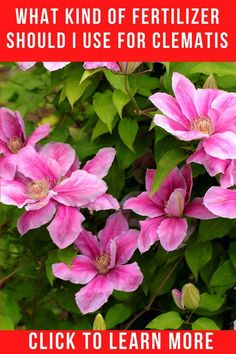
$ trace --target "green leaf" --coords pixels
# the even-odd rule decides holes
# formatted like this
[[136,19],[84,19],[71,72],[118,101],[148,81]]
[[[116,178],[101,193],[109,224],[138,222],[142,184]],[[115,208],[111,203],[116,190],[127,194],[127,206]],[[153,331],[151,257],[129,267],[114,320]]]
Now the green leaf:
[[81,84],[90,77],[94,75],[98,72],[102,70],[99,68],[100,69],[90,70],[85,70],[81,78],[80,83]]
[[232,263],[235,269],[236,269],[236,242],[232,242],[234,243],[231,243],[229,250],[229,256]]
[[122,323],[127,320],[130,316],[132,312],[130,308],[129,307],[122,304],[116,304],[116,305],[110,308],[106,314],[105,318],[105,322],[108,330],[109,329],[114,328],[116,325]]
[[179,329],[184,322],[180,316],[179,313],[172,311],[165,313],[158,316],[150,322],[148,324],[145,328],[161,330],[170,329]]
[[124,143],[130,150],[134,152],[133,143],[134,145],[135,138],[137,134],[139,126],[136,120],[125,118],[119,122],[118,130],[121,138]]
[[66,86],[65,91],[67,97],[70,103],[72,108],[73,108],[74,103],[81,97],[86,89],[90,84],[91,83],[89,80],[85,81],[80,84],[80,79],[78,79],[70,77],[66,82]]
[[217,268],[212,277],[210,283],[210,287],[217,286],[223,286],[232,284],[232,286],[235,284],[236,280],[236,271],[233,266],[230,260],[227,260]]
[[52,265],[55,263],[59,262],[59,259],[57,254],[57,250],[54,250],[50,252],[45,263],[45,268],[47,277],[49,282],[52,287],[53,285],[54,279],[55,279],[53,274],[52,271]]
[[0,315],[0,330],[14,330],[14,324],[12,320],[9,316]]
[[94,95],[93,103],[94,109],[99,118],[106,124],[110,132],[112,132],[112,124],[116,114],[116,109],[113,102],[112,97],[113,96],[111,91],[108,90],[103,93],[99,93],[99,92]]
[[175,167],[181,162],[186,159],[186,155],[182,150],[178,149],[173,149],[166,152],[157,163],[157,168],[152,187],[152,194],[154,194],[160,187],[163,181],[172,170]]
[[[1,314],[2,316],[10,318],[13,324],[13,327],[18,323],[22,316],[21,315],[20,307],[19,306],[15,300],[6,293],[2,291],[0,291],[0,304]],[[8,323],[10,323],[7,319]]]
[[106,124],[102,122],[99,118],[97,122],[97,123],[93,130],[92,135],[92,141],[96,139],[98,137],[109,132],[109,130]]
[[187,263],[193,274],[196,279],[198,278],[198,272],[211,260],[212,254],[212,245],[209,241],[209,243],[199,244],[194,240],[190,240],[186,248],[185,255]]
[[213,74],[217,74],[219,76],[232,75],[236,76],[236,68],[235,63],[225,62],[218,62],[220,63],[214,62],[201,62],[203,63],[199,63],[193,67],[190,71],[190,74],[195,73],[203,73],[207,75]]
[[72,261],[76,255],[77,253],[74,247],[75,246],[71,246],[64,249],[58,249],[57,252],[57,256],[60,262],[63,262],[67,264],[67,265],[71,265]]
[[120,169],[118,164],[117,161],[114,161],[111,168],[110,168],[108,176],[107,175],[105,179],[108,185],[108,193],[109,193],[115,197],[118,198],[124,186],[125,182],[125,178],[124,171]]
[[119,90],[115,89],[113,93],[113,102],[120,117],[121,119],[122,117],[122,113],[123,109],[130,100],[131,98],[125,93]]
[[206,293],[202,293],[204,294],[201,294],[200,299],[199,308],[205,309],[211,311],[217,311],[224,303],[224,298],[218,295],[214,295]]
[[213,320],[210,320],[212,319],[202,317],[202,318],[197,319],[196,321],[192,323],[192,329],[195,330],[220,330],[220,329]]
[[199,239],[201,242],[205,242],[213,239],[222,237],[226,235],[230,230],[232,226],[230,220],[220,219],[221,218],[217,219],[207,220],[203,220],[200,222],[199,233]]

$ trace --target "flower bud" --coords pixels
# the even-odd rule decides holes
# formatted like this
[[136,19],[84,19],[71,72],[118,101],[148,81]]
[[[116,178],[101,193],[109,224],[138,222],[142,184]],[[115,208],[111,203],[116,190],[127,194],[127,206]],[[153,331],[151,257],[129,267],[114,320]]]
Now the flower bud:
[[172,296],[175,303],[177,307],[178,307],[183,310],[185,309],[182,306],[181,302],[182,296],[182,292],[177,289],[173,289],[172,292]]
[[182,289],[182,291],[181,304],[184,309],[190,310],[194,310],[198,307],[200,300],[200,295],[199,291],[193,284],[189,283],[190,284],[185,284]]
[[203,87],[205,89],[218,89],[218,86],[215,79],[213,75],[211,74],[207,79],[204,84]]
[[142,63],[143,62],[119,62],[119,65],[122,73],[125,74],[129,75],[133,73]]
[[100,313],[96,315],[93,325],[93,330],[106,330],[106,325],[103,317]]

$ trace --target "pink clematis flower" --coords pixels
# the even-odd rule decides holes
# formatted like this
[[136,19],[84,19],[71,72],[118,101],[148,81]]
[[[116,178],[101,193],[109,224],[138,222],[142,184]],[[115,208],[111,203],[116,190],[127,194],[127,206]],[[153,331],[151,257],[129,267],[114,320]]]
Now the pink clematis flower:
[[130,259],[137,248],[138,231],[129,229],[128,224],[125,218],[121,213],[117,212],[110,216],[107,220],[104,229],[99,232],[98,237],[94,236],[90,231],[83,230],[76,241],[76,246],[82,252],[73,261],[71,267],[63,263],[57,263],[52,266],[54,276],[63,280],[66,280],[76,284],[88,284],[76,293],[75,297],[77,305],[83,314],[96,311],[106,302],[114,290],[129,292],[135,291],[143,281],[143,276],[136,262],[130,264],[126,264]]
[[214,186],[216,187],[211,187],[206,193],[204,197],[203,202],[206,207],[207,208],[216,215],[220,217],[232,219],[236,219],[236,190],[227,189],[220,187]]
[[0,158],[0,177],[11,181],[14,177],[17,169],[18,161],[18,154],[21,149],[28,146],[33,146],[39,141],[44,138],[50,133],[50,129],[49,125],[43,125],[35,129],[35,131],[27,138],[26,138],[24,122],[19,112],[14,112],[5,108],[0,108],[0,152],[2,155]]
[[[154,119],[155,124],[161,127],[181,140],[188,141],[197,139],[202,141],[196,155],[195,153],[188,162],[197,162],[201,161],[201,153],[206,154],[211,157],[223,160],[236,158],[236,93],[229,93],[215,89],[195,89],[194,85],[189,80],[179,73],[173,73],[172,86],[175,94],[175,98],[165,93],[156,93],[150,97],[151,102],[165,114],[157,114]],[[223,167],[219,166],[220,171]]]
[[[44,67],[49,71],[55,71],[60,69],[63,68],[71,62],[43,62]],[[37,64],[37,62],[17,62],[17,64],[23,71],[27,70],[31,68]]]
[[53,241],[59,248],[65,248],[74,242],[82,229],[81,224],[84,218],[80,211],[80,208],[86,208],[98,210],[115,209],[120,208],[117,200],[107,193],[106,195],[107,185],[102,179],[108,172],[115,156],[115,150],[112,148],[107,148],[101,149],[93,159],[87,162],[83,169],[79,169],[80,164],[75,155],[75,151],[68,144],[58,143],[49,143],[41,148],[38,153],[33,147],[22,149],[19,154],[18,169],[19,172],[14,181],[1,180],[1,202],[8,205],[15,205],[20,208],[25,207],[26,212],[19,218],[17,226],[20,234],[23,235],[31,229],[37,228],[50,222],[48,230]]
[[140,222],[141,230],[138,242],[138,247],[141,252],[146,252],[158,239],[163,248],[168,251],[172,251],[178,248],[184,240],[187,235],[188,229],[188,224],[185,216],[201,219],[209,219],[217,217],[210,212],[203,204],[202,198],[196,198],[190,202],[192,187],[192,174],[189,166],[184,166],[180,171],[176,166],[166,178],[157,192],[152,197],[151,190],[155,174],[155,170],[148,170],[146,176],[146,186],[147,192],[143,192],[138,196],[127,200],[124,204],[124,209],[130,209],[140,215],[147,216],[145,220]]

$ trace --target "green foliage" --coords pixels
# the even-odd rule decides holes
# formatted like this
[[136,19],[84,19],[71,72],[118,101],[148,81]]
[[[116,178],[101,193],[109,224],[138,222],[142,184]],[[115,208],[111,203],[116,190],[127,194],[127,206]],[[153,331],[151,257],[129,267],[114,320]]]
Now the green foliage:
[[173,311],[171,311],[164,314],[158,316],[150,322],[148,324],[146,327],[150,329],[164,330],[165,329],[179,329],[183,323],[184,322],[178,313]]

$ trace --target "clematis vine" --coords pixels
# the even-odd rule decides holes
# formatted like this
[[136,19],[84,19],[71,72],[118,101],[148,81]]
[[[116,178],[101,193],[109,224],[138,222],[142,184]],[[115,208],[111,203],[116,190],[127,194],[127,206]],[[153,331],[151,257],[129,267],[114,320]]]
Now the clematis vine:
[[170,133],[174,135],[181,140],[188,141],[197,139],[201,141],[196,152],[189,158],[188,162],[194,162],[204,164],[211,175],[224,171],[226,167],[224,160],[236,158],[236,93],[229,93],[215,89],[195,89],[194,85],[186,78],[182,75],[174,72],[172,80],[172,87],[175,94],[175,98],[165,93],[156,93],[150,97],[151,102],[165,115],[157,114],[154,119],[155,124]]
[[35,129],[33,133],[27,138],[25,133],[25,129],[24,122],[19,112],[14,112],[5,108],[0,108],[0,152],[2,155],[0,158],[0,177],[9,180],[13,179],[17,170],[19,153],[22,148],[31,147],[44,138],[50,133],[50,129],[49,125],[43,125]]
[[80,250],[81,254],[75,257],[70,267],[64,263],[55,263],[52,268],[54,276],[63,280],[67,280],[75,284],[86,284],[75,296],[77,305],[83,314],[96,311],[106,302],[114,290],[129,292],[135,291],[143,281],[143,276],[136,262],[130,264],[126,264],[130,259],[137,248],[138,231],[130,229],[124,216],[119,211],[110,216],[107,220],[104,229],[100,231],[97,237],[87,230],[82,231],[75,243],[76,247]]
[[[71,63],[69,62],[42,62],[43,66],[49,71],[55,71],[63,68],[67,65]],[[25,71],[26,70],[30,69],[36,65],[38,63],[36,62],[17,62],[17,64],[20,68],[21,69]]]
[[80,163],[75,155],[75,151],[67,144],[52,142],[42,147],[40,151],[36,151],[32,146],[21,150],[18,159],[18,172],[15,179],[11,181],[1,179],[1,202],[8,205],[15,205],[19,208],[25,207],[25,212],[18,220],[17,228],[20,234],[23,235],[30,230],[41,226],[51,222],[47,228],[54,243],[60,248],[65,248],[74,242],[82,229],[81,223],[84,221],[84,217],[80,211],[81,208],[86,208],[94,210],[119,209],[119,205],[116,199],[106,193],[107,185],[102,179],[107,173],[115,157],[115,150],[112,148],[106,148],[99,150],[97,154],[92,160],[88,161],[82,169],[80,169]]
[[152,195],[151,190],[155,174],[155,170],[148,170],[146,174],[146,187],[147,191],[142,193],[136,197],[128,199],[124,204],[124,209],[130,209],[139,214],[147,217],[144,221],[140,221],[141,230],[138,242],[138,248],[142,253],[147,251],[156,241],[160,241],[163,248],[168,251],[176,250],[182,243],[186,237],[188,232],[188,224],[185,216],[206,220],[216,217],[204,206],[202,198],[196,198],[190,202],[192,187],[192,174],[189,166],[184,166],[180,171],[176,166],[166,178],[157,192]]

